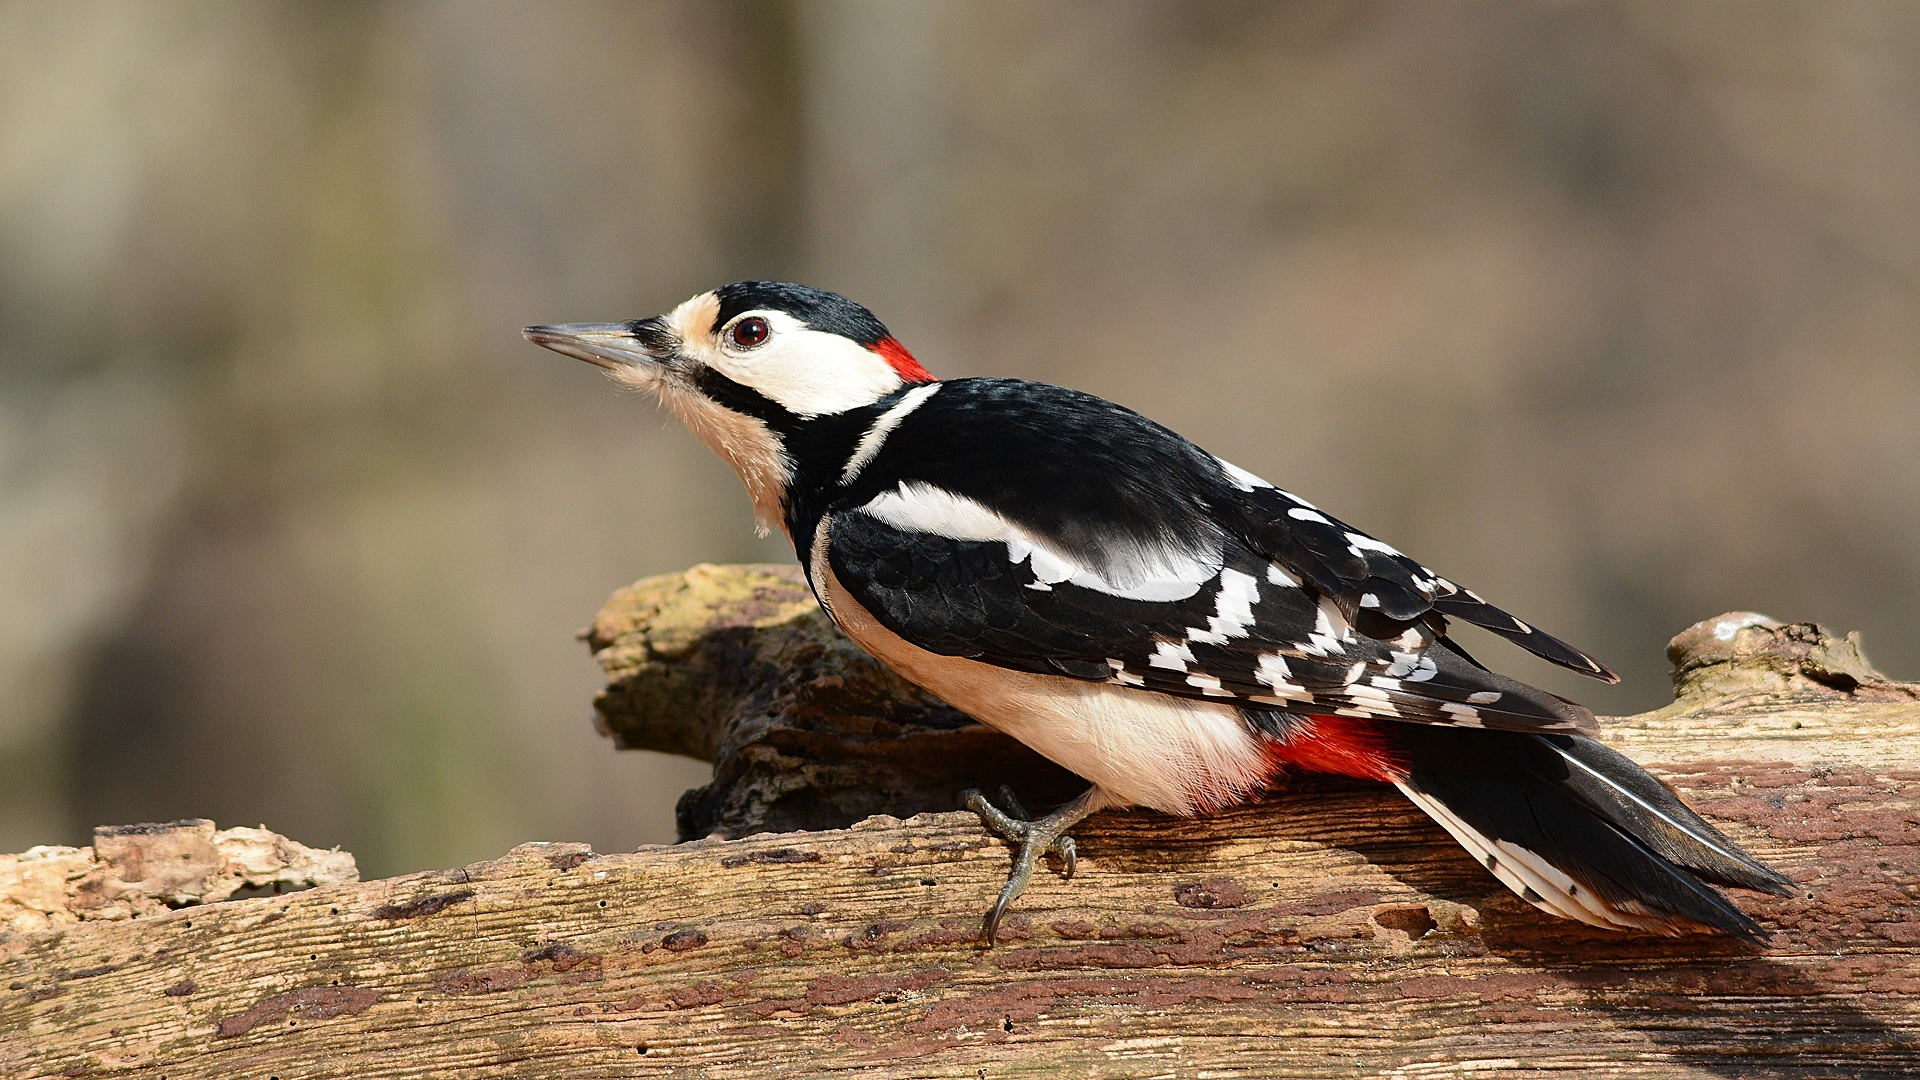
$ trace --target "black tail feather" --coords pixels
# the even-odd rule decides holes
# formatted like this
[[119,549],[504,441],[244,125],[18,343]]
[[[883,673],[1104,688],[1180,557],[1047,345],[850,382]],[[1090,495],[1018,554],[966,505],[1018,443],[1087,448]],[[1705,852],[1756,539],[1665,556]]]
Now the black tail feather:
[[1791,881],[1749,854],[1683,803],[1669,788],[1619,752],[1590,738],[1548,737],[1541,740],[1567,765],[1565,769],[1549,769],[1540,779],[1563,787],[1593,813],[1609,819],[1660,857],[1691,870],[1710,882],[1788,896],[1794,892]]
[[1551,912],[1597,925],[1669,933],[1710,927],[1754,943],[1765,942],[1766,932],[1711,886],[1716,883],[1787,894],[1792,885],[1684,806],[1674,794],[1623,756],[1585,737],[1395,725],[1391,736],[1410,769],[1401,786],[1519,894]]

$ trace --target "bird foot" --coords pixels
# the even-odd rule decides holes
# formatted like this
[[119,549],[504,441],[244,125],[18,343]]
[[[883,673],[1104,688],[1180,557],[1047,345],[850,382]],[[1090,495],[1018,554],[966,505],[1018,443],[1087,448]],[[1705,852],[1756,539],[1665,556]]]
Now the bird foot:
[[1000,795],[1007,808],[1004,812],[975,788],[962,793],[966,806],[979,817],[989,831],[1017,845],[1014,863],[1005,886],[983,920],[984,942],[988,948],[994,943],[999,922],[1016,898],[1024,891],[1041,858],[1050,854],[1058,856],[1063,864],[1063,877],[1070,881],[1077,867],[1076,842],[1066,833],[1093,811],[1097,789],[1093,789],[1042,818],[1032,821],[1010,788],[1001,786]]

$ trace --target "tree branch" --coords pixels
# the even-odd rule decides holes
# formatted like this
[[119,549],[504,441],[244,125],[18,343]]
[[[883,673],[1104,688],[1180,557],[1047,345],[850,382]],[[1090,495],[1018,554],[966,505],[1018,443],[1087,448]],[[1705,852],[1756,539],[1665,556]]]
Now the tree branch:
[[1765,952],[1716,939],[1623,938],[1544,916],[1510,895],[1390,788],[1304,777],[1259,805],[1192,822],[1144,812],[1100,814],[1080,829],[1081,876],[1036,879],[989,952],[978,948],[978,918],[1004,878],[1009,852],[966,814],[946,812],[797,834],[760,831],[841,823],[877,810],[945,809],[957,787],[1018,777],[1024,794],[1074,785],[883,672],[831,631],[791,575],[775,568],[700,568],[622,590],[589,635],[611,678],[598,713],[621,743],[712,755],[717,779],[682,802],[682,831],[744,836],[599,857],[578,844],[531,845],[463,869],[197,907],[0,939],[0,1075],[27,1077],[789,1076],[857,1069],[876,1077],[1505,1075],[1899,1077],[1920,1068],[1920,696],[1872,672],[1852,639],[1729,616],[1690,628],[1672,646],[1683,697],[1661,711],[1605,722],[1606,739],[1674,783],[1696,807],[1806,890],[1798,897],[1737,897],[1776,937]]

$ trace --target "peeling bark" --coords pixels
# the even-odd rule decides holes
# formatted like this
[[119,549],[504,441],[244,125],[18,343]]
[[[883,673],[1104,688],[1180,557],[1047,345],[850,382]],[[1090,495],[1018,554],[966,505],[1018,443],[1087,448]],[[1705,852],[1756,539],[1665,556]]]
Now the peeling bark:
[[890,807],[949,807],[952,786],[1003,779],[1024,752],[901,685],[831,633],[792,578],[772,568],[701,568],[622,591],[589,635],[610,676],[600,720],[621,742],[712,754],[717,781],[683,803],[683,829],[747,835],[601,857],[576,844],[523,845],[500,860],[452,870],[0,938],[0,1075],[14,1077],[800,1076],[847,1070],[880,1077],[1139,1076],[1350,1076],[1897,1077],[1920,1071],[1920,696],[1873,673],[1849,638],[1728,616],[1693,627],[1673,643],[1680,698],[1665,710],[1603,722],[1607,740],[1670,780],[1695,806],[1805,890],[1792,898],[1737,894],[1775,938],[1764,951],[1713,938],[1621,938],[1542,915],[1510,895],[1391,789],[1331,778],[1303,777],[1262,804],[1194,822],[1144,812],[1099,814],[1080,829],[1081,877],[1036,879],[989,952],[978,947],[978,918],[1004,877],[1010,853],[965,813],[873,818],[831,831],[771,832]]
[[216,831],[212,821],[191,819],[169,823],[97,828],[91,847],[42,846],[17,855],[0,855],[0,932],[40,932],[87,920],[117,920],[157,914],[183,905],[224,901],[247,889],[286,889],[357,882],[358,871],[351,853],[310,848],[263,829],[238,828]]

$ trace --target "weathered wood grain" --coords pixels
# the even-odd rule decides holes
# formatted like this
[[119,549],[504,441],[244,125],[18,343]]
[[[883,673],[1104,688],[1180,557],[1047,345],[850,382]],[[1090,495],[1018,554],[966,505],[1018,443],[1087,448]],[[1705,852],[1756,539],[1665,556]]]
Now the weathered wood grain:
[[1260,805],[1194,823],[1149,813],[1099,814],[1081,829],[1081,877],[1036,879],[990,951],[979,948],[977,920],[1007,871],[1009,851],[964,813],[869,819],[848,829],[748,835],[602,857],[576,844],[525,845],[499,860],[455,870],[181,910],[122,923],[88,923],[0,942],[0,1077],[786,1077],[851,1073],[879,1077],[1895,1077],[1920,1075],[1920,705],[1908,687],[1867,680],[1820,682],[1799,666],[1769,667],[1804,629],[1756,626],[1682,653],[1716,688],[1657,713],[1606,723],[1610,740],[1668,777],[1699,809],[1805,889],[1800,897],[1737,896],[1776,936],[1764,952],[1719,939],[1637,940],[1550,919],[1511,896],[1388,788],[1302,778]]

